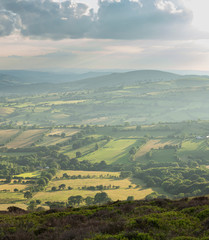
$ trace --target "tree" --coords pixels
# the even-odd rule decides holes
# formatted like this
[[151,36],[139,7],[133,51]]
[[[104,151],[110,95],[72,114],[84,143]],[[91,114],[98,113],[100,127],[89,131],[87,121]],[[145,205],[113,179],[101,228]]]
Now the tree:
[[79,204],[83,201],[83,197],[79,195],[75,196],[72,196],[68,198],[68,204],[71,206],[73,206],[77,204],[77,205],[81,205]]
[[6,181],[4,182],[8,183],[11,183],[12,179],[12,176],[10,175],[6,177]]
[[137,125],[136,130],[136,131],[140,131],[141,130],[141,126],[139,125]]
[[127,199],[127,201],[133,201],[134,200],[134,196],[128,196]]
[[19,191],[16,187],[14,190],[14,192],[18,192]]
[[97,204],[101,204],[106,203],[112,200],[108,197],[108,196],[106,192],[100,192],[102,193],[97,193],[94,198],[94,203]]
[[84,199],[86,203],[86,205],[90,205],[94,203],[94,198],[93,198],[89,196]]
[[80,151],[76,152],[76,158],[80,158],[82,155]]
[[51,189],[51,191],[56,191],[57,189],[54,185]]
[[35,209],[37,204],[36,203],[35,201],[31,201],[28,207],[26,208],[29,210],[34,210]]
[[36,203],[37,204],[41,204],[41,200],[38,200],[37,198]]
[[53,175],[50,173],[46,173],[45,176],[47,178],[50,180],[52,179]]
[[63,132],[62,134],[61,132],[61,137],[64,138],[65,138],[66,134]]
[[132,173],[130,172],[132,171],[122,171],[120,174],[120,178],[126,178],[130,177]]
[[60,186],[59,184],[59,190],[64,190],[66,186],[65,184],[61,184]]
[[129,151],[129,154],[134,155],[136,152],[136,147],[132,147]]
[[95,145],[95,151],[99,149],[99,147],[97,143]]
[[38,185],[42,185],[42,186],[46,185],[46,182],[44,178],[40,178],[37,182]]
[[32,198],[32,193],[30,191],[26,191],[24,194],[24,198],[28,198],[26,199]]
[[65,173],[63,174],[63,178],[64,178],[68,179],[69,177],[67,173]]

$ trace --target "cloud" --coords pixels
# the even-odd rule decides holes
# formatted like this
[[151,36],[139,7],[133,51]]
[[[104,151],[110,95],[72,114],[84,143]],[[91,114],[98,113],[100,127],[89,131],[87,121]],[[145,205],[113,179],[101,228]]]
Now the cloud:
[[191,12],[186,9],[183,5],[177,5],[177,1],[166,1],[162,0],[158,1],[150,0],[142,0],[139,2],[134,2],[127,0],[121,0],[120,2],[114,1],[111,2],[107,1],[100,1],[100,5],[98,13],[98,19],[95,31],[95,36],[104,38],[125,39],[142,39],[165,38],[178,38],[185,34],[185,29],[188,29],[190,24],[192,20],[192,16]]
[[[1,0],[0,7],[3,11],[0,15],[0,32],[1,36],[11,34],[17,28],[23,36],[28,36],[32,38],[50,39],[81,38],[116,39],[142,39],[179,38],[186,37],[192,34],[190,27],[192,19],[192,13],[184,7],[180,0],[117,0],[99,0],[99,7],[98,12],[88,8],[87,4],[79,3],[76,4],[71,1],[66,0],[60,3],[49,0]],[[15,23],[14,19],[20,19]]]
[[20,23],[20,19],[19,19],[18,15],[10,11],[6,10],[2,9],[4,10],[0,10],[0,36],[7,36],[13,33],[18,27]]
[[87,14],[88,6],[84,4],[74,4],[70,1],[65,1],[61,3],[53,2],[50,0],[9,0],[1,0],[1,8],[5,9],[5,11],[10,11],[17,15],[21,18],[21,23],[18,27],[22,35],[31,37],[44,38],[58,39],[69,38],[84,38],[86,33],[91,27],[92,22],[91,18],[91,14]]

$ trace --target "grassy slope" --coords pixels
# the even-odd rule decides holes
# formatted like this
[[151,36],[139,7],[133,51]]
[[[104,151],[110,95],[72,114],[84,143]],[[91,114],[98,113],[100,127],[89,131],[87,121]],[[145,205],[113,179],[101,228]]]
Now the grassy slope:
[[129,139],[121,139],[117,140],[112,140],[109,142],[103,147],[98,149],[98,150],[83,157],[81,158],[84,160],[88,160],[92,162],[97,162],[104,161],[109,164],[112,163],[127,163],[128,159],[128,149],[137,142],[135,141],[137,140]]

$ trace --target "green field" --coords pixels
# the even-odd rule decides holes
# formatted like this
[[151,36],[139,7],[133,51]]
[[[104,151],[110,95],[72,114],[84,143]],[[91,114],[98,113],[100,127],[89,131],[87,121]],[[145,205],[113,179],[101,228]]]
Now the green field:
[[39,177],[41,173],[41,171],[36,171],[32,172],[29,172],[17,175],[15,176],[18,177],[27,178],[27,177],[31,178],[32,177]]
[[138,140],[130,139],[120,139],[118,140],[112,140],[105,145],[105,146],[98,149],[98,150],[83,157],[80,159],[87,160],[88,160],[92,162],[99,162],[104,161],[109,164],[112,163],[127,163],[128,159],[128,150],[131,146],[136,145],[137,141]]
[[178,150],[178,156],[183,160],[187,160],[188,158],[197,159],[208,159],[209,151],[209,149],[208,140],[196,140],[196,139],[192,141],[186,141],[182,142],[182,146],[181,149]]

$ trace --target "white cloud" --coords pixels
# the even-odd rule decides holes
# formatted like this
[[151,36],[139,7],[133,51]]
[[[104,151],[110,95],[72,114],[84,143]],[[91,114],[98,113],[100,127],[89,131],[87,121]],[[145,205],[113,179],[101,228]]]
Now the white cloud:
[[[66,0],[66,1],[55,2],[51,0],[1,0],[0,6],[7,14],[7,19],[1,21],[2,25],[1,35],[9,35],[14,29],[18,29],[22,35],[34,38],[44,39],[49,38],[53,39],[76,38],[92,38],[115,39],[128,39],[179,38],[186,37],[192,33],[190,26],[192,19],[192,13],[176,0],[148,0],[100,0],[99,5],[98,12],[90,8],[85,4]],[[14,16],[19,19],[18,24],[14,25]]]

